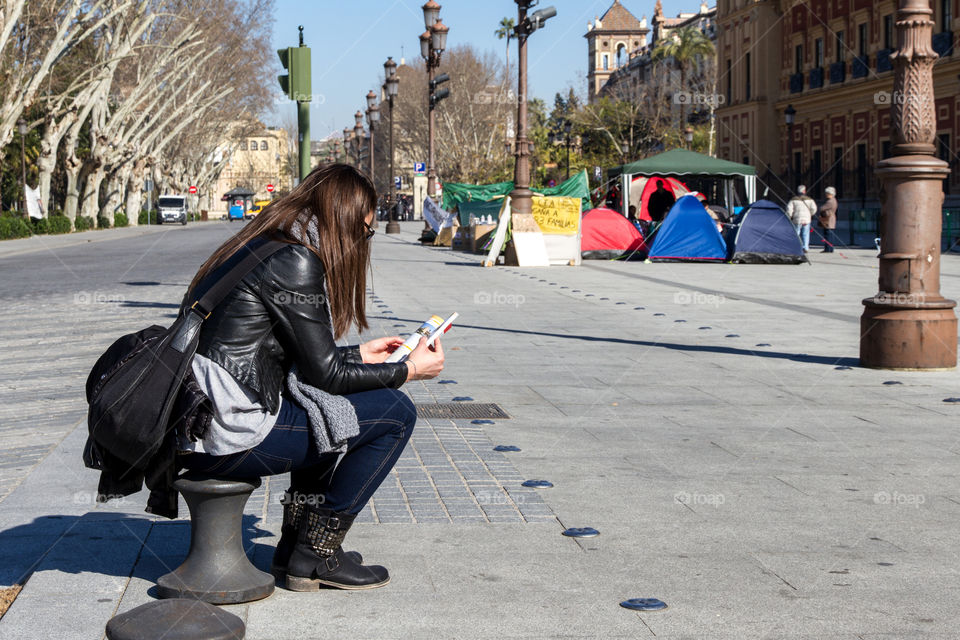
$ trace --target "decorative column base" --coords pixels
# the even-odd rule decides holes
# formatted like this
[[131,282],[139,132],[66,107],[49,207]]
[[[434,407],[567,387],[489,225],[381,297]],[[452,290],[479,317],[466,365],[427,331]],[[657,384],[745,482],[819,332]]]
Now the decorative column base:
[[898,304],[897,294],[879,294],[875,297],[862,300],[865,307],[861,320],[860,361],[863,367],[898,370],[947,370],[956,368],[958,322],[953,310],[957,302],[945,299],[928,301],[921,306]]
[[395,220],[390,220],[385,227],[385,234],[399,234],[401,231],[400,223]]
[[948,169],[947,164],[929,155],[915,154],[897,156],[881,161],[876,171],[883,184],[881,226],[880,230],[882,250],[879,260],[879,293],[862,301],[865,309],[861,317],[860,357],[862,367],[903,370],[955,369],[957,361],[957,320],[953,310],[957,302],[943,298],[939,291],[942,184]]

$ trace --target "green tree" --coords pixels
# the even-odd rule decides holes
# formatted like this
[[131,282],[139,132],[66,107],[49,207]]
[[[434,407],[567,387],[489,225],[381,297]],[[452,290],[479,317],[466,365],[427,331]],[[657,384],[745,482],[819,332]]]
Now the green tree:
[[509,78],[509,62],[510,40],[514,37],[515,19],[508,17],[504,17],[499,24],[499,28],[495,31],[495,35],[500,39],[506,39],[506,73],[504,74],[505,78]]
[[[714,54],[715,50],[713,43],[700,29],[692,25],[673,31],[670,36],[662,40],[654,49],[651,57],[656,61],[665,61],[671,58],[680,73],[680,91],[687,91],[687,76],[690,69],[698,65],[702,59]],[[681,128],[686,124],[686,105],[681,102],[680,107],[680,124]]]

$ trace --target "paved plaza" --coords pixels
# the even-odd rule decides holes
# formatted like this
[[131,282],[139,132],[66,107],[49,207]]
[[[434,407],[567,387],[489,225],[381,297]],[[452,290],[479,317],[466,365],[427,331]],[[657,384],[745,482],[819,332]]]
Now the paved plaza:
[[[960,402],[958,372],[889,372],[858,368],[860,300],[876,292],[876,252],[850,248],[831,255],[811,253],[812,265],[651,264],[590,261],[578,268],[481,268],[479,256],[416,244],[422,223],[406,223],[400,236],[375,235],[367,337],[408,333],[431,314],[461,314],[444,341],[448,366],[439,378],[404,387],[418,405],[496,403],[509,418],[421,418],[403,457],[347,537],[347,546],[390,568],[391,584],[368,592],[293,593],[281,588],[264,601],[227,608],[244,619],[251,640],[306,638],[830,638],[854,639],[960,638],[957,526],[960,521]],[[196,268],[237,226],[215,222],[179,227],[121,229],[0,244],[2,345],[0,423],[0,587],[24,586],[0,624],[0,638],[101,639],[108,618],[155,598],[155,579],[179,565],[190,542],[185,506],[176,522],[144,514],[143,492],[116,503],[94,504],[97,474],[82,467],[81,452],[86,434],[83,383],[94,360],[114,338],[152,323],[169,323]],[[266,571],[279,530],[284,477],[266,479],[248,503],[243,532],[249,555]],[[942,292],[960,298],[960,256],[943,257]],[[665,600],[666,611],[639,614],[618,606],[626,598]],[[601,535],[577,540],[560,534],[568,527],[595,527]],[[549,480],[553,488],[524,488],[528,479]],[[515,445],[520,451],[493,451],[496,445]]]

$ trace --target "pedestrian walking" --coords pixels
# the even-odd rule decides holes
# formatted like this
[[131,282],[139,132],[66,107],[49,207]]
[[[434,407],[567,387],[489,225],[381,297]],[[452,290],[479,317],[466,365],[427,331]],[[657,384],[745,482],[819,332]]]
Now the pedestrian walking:
[[809,251],[809,247],[810,225],[813,217],[817,211],[817,206],[814,200],[806,195],[806,188],[803,184],[797,187],[797,194],[787,203],[786,214],[793,224],[800,239],[805,253]]
[[824,248],[822,252],[834,252],[834,246],[837,242],[834,232],[836,225],[838,206],[836,198],[836,189],[831,186],[825,189],[826,199],[817,211],[818,225],[823,229]]
[[363,564],[359,554],[343,551],[342,542],[354,520],[393,467],[409,439],[416,420],[415,406],[398,388],[408,381],[433,378],[443,370],[444,355],[438,342],[430,349],[422,342],[402,364],[384,362],[405,339],[398,336],[379,338],[358,346],[338,347],[335,342],[351,328],[366,329],[365,300],[376,192],[369,178],[347,164],[319,165],[293,192],[273,203],[211,255],[193,279],[184,302],[197,299],[253,248],[272,238],[289,243],[252,270],[203,321],[191,373],[213,407],[212,421],[198,439],[179,433],[181,467],[234,479],[291,473],[290,486],[284,501],[281,534],[271,568],[294,591],[316,591],[320,585],[346,589],[366,589],[382,586],[390,580],[386,567]]

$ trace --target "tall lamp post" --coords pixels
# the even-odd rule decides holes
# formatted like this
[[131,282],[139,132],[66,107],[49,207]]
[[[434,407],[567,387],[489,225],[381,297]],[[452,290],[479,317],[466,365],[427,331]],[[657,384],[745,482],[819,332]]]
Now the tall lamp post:
[[364,116],[362,112],[358,110],[355,114],[355,125],[353,130],[354,140],[354,147],[356,154],[356,168],[361,171],[362,153],[363,127],[363,122]]
[[791,103],[784,111],[785,122],[787,126],[787,184],[792,194],[795,187],[793,180],[793,127],[796,114],[796,110]]
[[528,17],[527,12],[529,8],[536,4],[537,0],[516,0],[518,7],[518,19],[515,31],[519,49],[518,64],[518,94],[517,129],[515,149],[516,159],[514,182],[515,187],[511,194],[511,221],[515,231],[535,231],[539,229],[532,217],[532,193],[530,189],[530,147],[527,135],[527,38],[548,19],[556,15],[556,8],[549,7],[536,11]]
[[26,181],[25,158],[25,138],[27,131],[27,122],[21,117],[17,122],[18,131],[20,136],[21,156],[22,180],[22,195],[21,199],[22,215],[24,218],[28,218],[26,189],[27,185]]
[[436,197],[437,178],[434,158],[435,138],[434,110],[437,103],[449,94],[449,90],[445,89],[440,92],[436,92],[437,85],[449,79],[445,74],[439,77],[435,77],[435,71],[440,65],[442,54],[445,49],[449,28],[444,25],[439,17],[441,6],[434,0],[428,0],[422,8],[426,30],[420,37],[421,55],[425,60],[428,74],[428,85],[430,93],[428,116],[428,181],[427,194],[431,199]]
[[385,83],[384,88],[388,102],[389,118],[389,156],[388,197],[387,203],[389,220],[384,231],[388,234],[400,234],[400,226],[396,218],[396,209],[393,196],[395,191],[394,180],[394,141],[393,137],[394,125],[394,116],[393,112],[394,100],[399,90],[399,79],[397,75],[397,64],[393,61],[391,56],[384,64]]
[[351,161],[351,155],[352,151],[351,138],[353,134],[352,129],[346,126],[342,131],[343,135],[344,163],[348,165]]
[[686,147],[688,150],[692,150],[692,146],[694,135],[694,129],[690,126],[686,126],[684,133],[684,138],[686,143]]
[[937,124],[932,70],[938,56],[932,48],[933,21],[929,0],[900,0],[896,25],[898,38],[897,51],[892,55],[894,67],[894,98],[891,102],[892,157],[879,161],[876,172],[884,184],[881,193],[881,215],[878,293],[862,301],[865,308],[861,317],[860,364],[866,367],[889,369],[953,369],[957,362],[957,320],[954,310],[956,302],[940,295],[940,248],[942,224],[943,181],[949,173],[949,165],[935,156]]
[[376,188],[375,159],[375,129],[380,120],[380,111],[377,102],[377,95],[371,90],[366,97],[367,107],[366,114],[369,130],[369,161],[370,177]]

